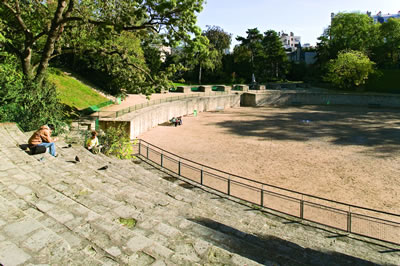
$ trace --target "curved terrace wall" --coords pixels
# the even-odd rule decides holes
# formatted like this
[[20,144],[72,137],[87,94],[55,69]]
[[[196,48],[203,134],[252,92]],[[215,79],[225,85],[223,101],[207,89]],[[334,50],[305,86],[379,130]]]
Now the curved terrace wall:
[[281,91],[268,91],[264,93],[244,93],[241,97],[241,104],[245,106],[263,106],[274,105],[278,106],[293,105],[324,105],[328,104],[333,105],[347,105],[360,106],[381,107],[400,108],[400,95],[384,94],[362,94],[340,93],[309,92],[303,91]]
[[158,125],[166,122],[175,117],[193,114],[196,109],[197,112],[212,111],[220,111],[228,108],[240,106],[240,95],[236,94],[227,94],[229,95],[213,96],[206,96],[191,98],[170,102],[163,103],[158,105],[151,106],[125,115],[115,119],[103,119],[99,121],[99,126],[103,129],[107,128],[108,124],[123,124],[126,129],[129,133],[131,139],[134,139],[142,133]]

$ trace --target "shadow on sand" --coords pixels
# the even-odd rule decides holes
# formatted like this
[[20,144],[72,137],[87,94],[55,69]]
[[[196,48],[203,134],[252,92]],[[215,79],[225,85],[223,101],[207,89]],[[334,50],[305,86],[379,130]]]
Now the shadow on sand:
[[[267,112],[272,109],[268,107],[254,107],[256,114],[249,116],[249,120],[234,120],[217,123],[216,125],[228,129],[230,133],[245,137],[251,136],[260,138],[260,140],[278,140],[309,141],[321,139],[325,139],[330,143],[336,145],[356,145],[371,148],[382,156],[393,152],[399,150],[400,146],[400,109],[372,109],[356,107],[340,106],[307,106],[300,108],[273,108],[274,112]],[[242,115],[248,116],[247,112]]]

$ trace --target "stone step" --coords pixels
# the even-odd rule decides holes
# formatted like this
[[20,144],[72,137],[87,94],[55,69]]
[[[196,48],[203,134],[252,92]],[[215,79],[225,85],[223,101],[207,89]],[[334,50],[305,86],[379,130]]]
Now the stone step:
[[[29,203],[39,208],[51,208],[47,210],[48,214],[51,218],[55,219],[60,223],[66,223],[65,225],[71,230],[85,237],[85,231],[82,232],[75,228],[78,226],[82,226],[78,222],[78,219],[73,219],[73,212],[72,214],[66,210],[61,208],[59,202],[64,202],[69,201],[61,195],[56,193],[55,195],[51,196],[46,196],[46,200],[53,200],[55,205],[57,202],[57,210],[54,210],[48,205],[52,203],[43,203],[47,201],[37,203],[30,198],[26,199]],[[63,165],[60,165],[59,160],[51,162],[46,167],[48,168],[42,167],[48,163],[47,161],[43,162],[40,168],[35,170],[40,170],[45,173],[40,180],[41,183],[46,183],[55,189],[56,192],[61,193],[62,188],[65,187],[65,183],[60,185],[59,181],[51,180],[54,175],[62,169],[63,169]],[[165,233],[171,238],[173,233],[178,232],[177,235],[180,235],[179,230],[176,229],[165,223],[160,222],[156,225],[159,230],[161,230]],[[91,199],[94,201],[107,201],[110,208],[123,207],[121,206],[117,206],[107,198],[103,197],[97,198],[102,195],[94,193],[96,195]],[[76,170],[75,173],[69,173],[67,169],[62,172],[63,173],[62,177],[58,177],[64,181],[68,177],[77,177]],[[180,254],[182,255],[176,257],[175,260],[182,262],[188,259],[194,259],[192,258],[185,258],[184,254]],[[126,211],[130,209],[125,206],[115,212],[121,212],[123,211],[126,215]],[[32,193],[38,197],[40,189],[36,188]],[[30,188],[24,188],[28,191],[31,191],[36,184],[31,184]],[[101,242],[93,240],[96,245],[100,246]],[[95,236],[101,235],[101,232],[96,232]],[[184,241],[188,241],[188,237],[186,236]],[[69,188],[65,190],[71,191],[73,189]],[[52,169],[53,164],[57,168]],[[51,194],[48,192],[43,194],[46,195]],[[93,207],[87,209],[93,210],[95,208]],[[24,190],[20,187],[18,187],[19,190]],[[91,215],[96,216],[97,212]],[[72,204],[66,204],[70,207]],[[131,195],[133,191],[129,191]],[[225,251],[220,251],[221,254]],[[90,178],[92,181],[93,183],[93,178]],[[158,247],[156,250],[161,249]],[[195,260],[198,261],[197,257]],[[102,206],[103,208],[107,206]],[[100,220],[104,220],[103,218]],[[78,225],[74,224],[78,223]]]
[[[77,261],[90,265],[118,265],[114,261],[107,257],[105,253],[93,252],[95,248],[91,242],[81,238],[74,233],[70,231],[65,227],[59,225],[57,221],[48,216],[33,206],[17,197],[0,183],[0,209],[1,213],[0,224],[0,262],[5,265],[34,264],[48,264],[67,265],[76,264]],[[24,193],[23,189],[19,187],[18,193]]]
[[[105,262],[104,257],[112,258],[106,264],[110,263],[147,265],[152,263],[158,265],[207,264],[250,265],[264,264],[301,265],[347,265],[354,264],[363,265],[372,262],[380,264],[396,264],[400,257],[396,252],[381,253],[381,247],[352,237],[340,237],[335,231],[316,228],[305,223],[301,224],[295,220],[269,214],[229,200],[223,195],[192,187],[179,180],[172,182],[164,179],[175,179],[145,163],[138,164],[92,154],[79,145],[74,145],[70,148],[61,148],[67,143],[60,141],[56,145],[60,155],[57,159],[47,154],[41,155],[46,159],[39,162],[36,156],[29,156],[17,147],[18,142],[27,138],[15,128],[12,139],[7,136],[14,130],[12,124],[5,127],[0,124],[0,182],[6,195],[16,196],[11,202],[18,202],[19,206],[30,206],[30,212],[42,214],[37,221],[55,232],[63,228],[92,248],[83,249],[85,254],[94,251],[95,261]],[[119,218],[135,218],[138,223],[131,230],[121,225]],[[0,219],[0,240],[6,234]],[[76,155],[82,159],[82,163],[73,163]],[[110,166],[105,170],[97,170],[104,165]],[[33,253],[26,253],[34,258]],[[19,243],[13,243],[19,248]]]

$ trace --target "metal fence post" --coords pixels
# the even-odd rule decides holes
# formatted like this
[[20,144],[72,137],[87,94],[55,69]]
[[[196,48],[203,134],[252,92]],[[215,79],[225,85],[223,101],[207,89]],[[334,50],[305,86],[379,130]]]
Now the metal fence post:
[[261,207],[264,207],[264,185],[261,185],[261,193],[260,197],[261,195],[260,202]]
[[303,219],[304,215],[304,202],[303,198],[300,202],[300,218]]
[[148,160],[149,156],[149,146],[147,146],[146,157]]
[[230,195],[230,191],[231,183],[230,177],[228,174],[228,182],[227,186],[228,184],[227,190],[227,194]]
[[347,214],[347,232],[351,233],[351,221],[352,223],[351,218],[351,213],[350,208],[349,206],[349,210]]
[[181,173],[181,162],[179,158],[178,165],[178,174],[180,177]]
[[201,168],[200,173],[200,184],[203,185],[203,168]]
[[163,167],[163,153],[161,151],[161,160],[160,158],[161,162],[161,167]]
[[139,155],[141,155],[141,140],[139,140],[139,148],[138,146],[139,151]]

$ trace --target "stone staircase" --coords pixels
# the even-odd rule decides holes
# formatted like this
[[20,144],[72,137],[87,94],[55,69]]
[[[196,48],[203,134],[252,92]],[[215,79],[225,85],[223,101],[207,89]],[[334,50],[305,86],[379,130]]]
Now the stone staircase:
[[[70,147],[63,141],[55,143],[60,157],[54,158],[47,154],[29,156],[17,146],[26,142],[29,136],[21,132],[14,123],[2,123],[0,128],[0,263],[5,266],[46,264],[53,265],[263,265],[364,265],[379,264],[400,265],[400,254],[399,247],[350,235],[346,236],[332,230],[303,223],[271,213],[262,212],[247,205],[230,200],[226,197],[189,184],[143,160],[137,159],[133,161],[110,158],[100,154],[94,155],[77,145]],[[77,154],[82,162],[74,161]]]

